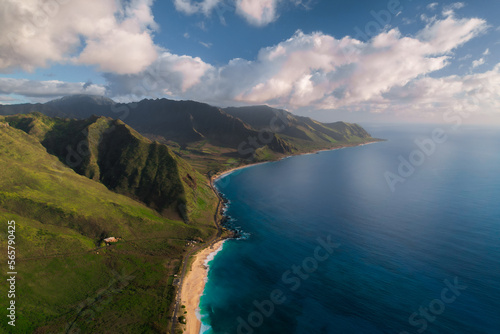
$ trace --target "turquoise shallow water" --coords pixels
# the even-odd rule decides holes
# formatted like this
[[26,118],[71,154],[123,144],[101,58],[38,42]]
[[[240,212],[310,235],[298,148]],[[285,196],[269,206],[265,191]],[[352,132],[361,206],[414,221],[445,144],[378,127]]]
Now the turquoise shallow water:
[[[443,143],[428,144],[435,126],[368,128],[375,137],[388,138],[387,142],[296,157],[244,169],[219,180],[216,186],[230,201],[227,211],[233,227],[241,230],[244,237],[238,240],[229,240],[211,263],[208,280],[200,306],[206,333],[500,333],[500,131],[491,128],[463,127],[456,131],[443,127],[448,139]],[[387,171],[405,180],[394,184],[394,192],[387,181]],[[398,171],[400,158],[417,163],[413,171],[407,166],[401,167],[402,177]],[[416,139],[429,145],[423,147],[427,154],[414,143]]]

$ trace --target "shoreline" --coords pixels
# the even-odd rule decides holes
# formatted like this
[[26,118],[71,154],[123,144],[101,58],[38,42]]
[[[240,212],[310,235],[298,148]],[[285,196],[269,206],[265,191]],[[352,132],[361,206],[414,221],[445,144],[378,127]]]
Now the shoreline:
[[184,314],[186,318],[186,323],[184,332],[190,334],[199,334],[201,327],[201,319],[198,319],[197,313],[198,314],[200,299],[203,293],[207,279],[208,271],[208,267],[206,263],[207,259],[213,254],[221,250],[224,243],[227,239],[224,239],[216,241],[207,247],[202,249],[194,255],[194,259],[184,279],[181,291],[181,304],[186,306],[184,310],[188,313]]
[[382,139],[374,138],[374,140],[368,142],[356,144],[348,144],[333,148],[319,149],[314,150],[307,152],[300,153],[284,156],[276,160],[271,160],[251,163],[230,168],[226,170],[220,171],[211,176],[210,177],[210,181],[217,196],[221,199],[221,194],[215,187],[214,183],[219,179],[227,176],[238,170],[239,170],[259,165],[273,162],[277,162],[288,158],[296,156],[316,154],[322,152],[332,151],[345,148],[362,146],[376,143],[381,142],[386,140]]
[[[197,316],[199,308],[200,299],[203,294],[208,274],[208,267],[205,263],[207,258],[212,254],[219,251],[227,239],[218,237],[216,240],[200,250],[194,255],[194,259],[182,283],[180,296],[181,304],[186,306],[185,311],[186,323],[184,332],[190,334],[199,334],[201,327],[201,320]],[[238,170],[256,166],[262,164],[280,161],[287,158],[295,156],[315,154],[326,151],[331,151],[349,147],[355,147],[375,143],[382,140],[375,140],[370,142],[355,144],[348,144],[333,148],[319,149],[311,151],[282,157],[276,160],[265,161],[246,164],[220,171],[210,176],[209,182],[212,188],[219,200],[219,203],[216,214],[223,215],[224,199],[223,195],[215,186],[216,181],[233,173]],[[220,221],[215,224],[220,231]]]

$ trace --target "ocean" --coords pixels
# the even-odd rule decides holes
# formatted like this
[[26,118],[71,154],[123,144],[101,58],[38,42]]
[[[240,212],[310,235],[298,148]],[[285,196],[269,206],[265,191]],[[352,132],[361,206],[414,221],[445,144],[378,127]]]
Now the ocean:
[[388,141],[361,146],[292,157],[239,170],[218,180],[216,186],[229,201],[226,213],[230,218],[230,225],[241,232],[242,238],[225,241],[223,249],[209,263],[208,280],[199,306],[203,324],[202,333],[292,333],[303,334],[326,333],[500,333],[500,130],[492,127],[431,125],[407,126],[367,126],[371,135]]

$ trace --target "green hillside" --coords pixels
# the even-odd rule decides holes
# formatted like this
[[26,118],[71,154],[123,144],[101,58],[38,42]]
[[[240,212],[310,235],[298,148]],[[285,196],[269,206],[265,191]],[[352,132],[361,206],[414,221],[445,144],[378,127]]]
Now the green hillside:
[[84,120],[51,118],[38,113],[33,113],[28,115],[6,116],[5,119],[12,127],[16,127],[37,138],[50,154],[57,156],[63,162],[74,169],[77,173],[102,183],[111,190],[139,200],[167,217],[188,222],[192,219],[205,218],[198,208],[215,199],[206,179],[164,145],[149,140],[141,135],[121,121],[103,117],[94,116]]
[[[9,118],[7,127],[5,117],[0,117],[0,162],[3,170],[0,179],[0,211],[2,250],[7,248],[7,221],[16,220],[17,321],[15,329],[17,333],[55,333],[66,332],[105,333],[112,327],[114,332],[146,333],[167,331],[171,305],[174,297],[173,276],[178,270],[188,240],[206,240],[217,233],[212,218],[217,202],[205,179],[163,146],[146,140],[122,123],[103,118],[95,118],[78,124],[68,120],[54,119],[39,115],[29,115]],[[150,207],[157,206],[139,200],[142,187],[133,188],[134,183],[120,183],[125,174],[118,173],[116,191],[129,194],[139,188],[136,200],[113,191],[98,181],[111,170],[130,167],[124,162],[134,155],[120,157],[122,165],[103,168],[102,154],[113,154],[112,144],[122,144],[117,151],[130,145],[129,152],[144,152],[136,165],[148,169],[150,165],[166,166],[164,171],[143,171],[144,178],[157,174],[167,178],[174,165],[178,172],[172,176],[175,187],[181,187],[189,221],[171,219]],[[80,139],[75,131],[72,138],[63,134],[69,129],[74,130],[84,125],[89,131],[90,153],[82,167],[71,166],[83,175],[77,173],[56,156],[48,153],[67,143],[71,144]],[[98,144],[94,135],[114,125],[117,130],[106,132],[108,137]],[[105,247],[101,239],[112,236],[123,238],[117,243]],[[5,320],[0,326],[0,331],[8,331]],[[0,261],[6,262],[6,252],[1,252]]]
[[276,160],[286,156],[325,149],[330,149],[376,141],[360,125],[341,122],[331,123],[322,123],[307,117],[296,116],[284,110],[263,106],[253,106],[221,109],[207,104],[194,101],[177,101],[165,99],[147,99],[134,103],[117,103],[104,97],[85,95],[76,95],[65,97],[42,104],[0,105],[0,114],[6,115],[38,111],[46,115],[53,116],[69,117],[83,120],[95,115],[121,119],[147,138],[167,145],[176,153],[202,174],[207,174],[254,162]]
[[[42,104],[0,106],[0,141],[0,220],[4,226],[0,231],[3,249],[7,248],[7,223],[16,220],[16,280],[17,333],[164,333],[168,331],[175,296],[174,275],[178,274],[184,256],[196,243],[211,240],[219,234],[213,218],[219,218],[218,199],[211,188],[208,176],[227,169],[255,162],[275,160],[286,156],[376,141],[360,125],[341,122],[324,123],[265,106],[222,109],[194,101],[144,100],[135,104],[118,104],[107,98],[83,95],[68,97]],[[107,244],[102,240],[109,237],[119,238],[118,242]],[[125,111],[121,120],[116,119],[118,110]],[[2,252],[0,261],[7,262],[7,253]],[[6,322],[2,322],[0,332],[8,330]]]
[[287,111],[266,106],[251,106],[247,107],[238,107],[225,108],[224,112],[240,119],[258,131],[271,131],[294,147],[296,152],[301,153],[310,149],[324,149],[336,144],[355,144],[373,140],[370,134],[357,124],[352,124],[343,122],[327,123],[322,123],[314,120],[308,117],[297,116]]

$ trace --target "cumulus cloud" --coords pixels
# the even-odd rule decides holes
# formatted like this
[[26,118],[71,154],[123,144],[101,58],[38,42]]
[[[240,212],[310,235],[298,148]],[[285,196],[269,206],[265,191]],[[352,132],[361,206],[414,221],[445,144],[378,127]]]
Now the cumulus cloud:
[[100,70],[124,74],[141,72],[157,58],[157,49],[152,39],[152,33],[156,27],[151,10],[152,0],[133,0],[122,3],[114,0],[105,0],[94,2],[83,0],[74,0],[68,3],[60,1],[42,2],[35,0],[16,1],[8,0],[0,7],[0,32],[0,71],[6,72],[19,68],[32,72],[35,68],[48,66],[52,63],[65,63],[72,62],[79,64],[97,65]]
[[[110,83],[110,94],[121,96],[129,94],[132,88],[145,87],[144,82],[155,82],[141,91],[143,97],[166,94],[176,97],[200,100],[218,105],[245,104],[268,104],[295,109],[302,108],[357,110],[367,108],[373,111],[383,111],[391,108],[390,94],[401,97],[404,90],[412,88],[417,81],[422,85],[427,82],[426,76],[449,65],[454,50],[486,30],[486,21],[474,18],[458,19],[452,13],[441,19],[434,20],[413,36],[403,36],[398,29],[386,30],[365,43],[349,36],[339,39],[320,32],[308,34],[298,31],[290,38],[276,45],[261,49],[256,60],[234,59],[224,66],[214,67],[197,58],[164,53],[153,67],[136,75],[122,76],[116,75],[106,76]],[[450,80],[444,87],[455,87],[458,83]]]
[[463,76],[454,75],[441,78],[424,77],[414,81],[403,87],[397,87],[393,89],[384,96],[384,102],[390,104],[390,109],[402,113],[413,112],[417,114],[423,111],[427,112],[431,110],[434,114],[445,115],[454,112],[462,113],[462,115],[470,115],[471,112],[480,113],[492,113],[497,114],[500,107],[500,62],[492,70],[481,73],[477,73]]
[[405,36],[397,29],[386,30],[368,41],[363,42],[349,36],[339,39],[320,32],[308,34],[298,31],[290,38],[276,45],[261,49],[256,60],[234,59],[224,66],[214,67],[200,59],[187,56],[177,56],[166,52],[148,70],[135,75],[107,75],[111,96],[125,96],[135,89],[134,97],[161,96],[167,95],[178,98],[199,100],[222,106],[238,104],[267,104],[294,109],[369,110],[373,112],[385,112],[398,109],[402,112],[417,112],[439,110],[436,106],[456,107],[456,103],[465,103],[467,96],[481,89],[476,80],[482,75],[483,89],[499,83],[498,67],[488,73],[470,75],[466,77],[430,78],[428,75],[447,66],[451,61],[454,50],[487,30],[486,21],[474,18],[458,19],[450,12],[447,16],[433,20],[413,36]]
[[413,79],[440,69],[448,64],[449,57],[447,53],[482,32],[486,22],[476,19],[458,20],[451,17],[436,21],[428,25],[413,38],[402,36],[396,28],[382,33],[366,43],[347,37],[339,40],[325,34],[317,33],[307,35],[299,32],[290,39],[276,46],[262,50],[256,66],[265,66],[267,75],[258,78],[258,82],[235,98],[246,102],[257,103],[263,101],[300,107],[313,104],[320,108],[337,108],[361,103],[370,100],[380,100],[382,94],[395,86],[403,86]]
[[258,26],[263,26],[269,24],[277,19],[277,10],[278,0],[237,0],[236,5],[236,12],[247,20],[251,24]]
[[[412,36],[404,35],[397,29],[385,30],[366,42],[349,36],[339,39],[321,32],[305,33],[298,31],[288,39],[278,44],[261,49],[255,60],[234,59],[222,66],[214,66],[197,57],[174,54],[166,50],[155,48],[156,55],[130,72],[119,71],[127,63],[95,54],[92,43],[86,43],[79,54],[72,57],[73,61],[100,64],[108,84],[104,87],[89,83],[66,83],[58,81],[35,81],[15,79],[0,79],[0,94],[16,94],[32,97],[47,97],[78,93],[105,94],[119,101],[134,100],[145,97],[170,97],[199,100],[222,106],[238,104],[267,104],[294,109],[369,110],[373,112],[395,111],[409,113],[433,112],[450,108],[455,109],[468,107],[480,97],[481,105],[488,108],[497,107],[500,83],[500,64],[488,72],[431,79],[430,74],[447,66],[452,61],[453,51],[487,30],[486,21],[475,18],[457,18],[452,11],[442,17],[427,21],[422,29]],[[89,27],[89,23],[81,25],[90,31],[84,33],[88,41],[108,46],[115,52],[125,52],[122,45],[107,40],[108,29],[127,23],[127,28],[119,29],[120,33],[135,32],[138,38],[155,24],[146,2],[137,0],[122,10],[119,15]],[[130,52],[130,57],[144,59],[142,54]],[[67,59],[69,51],[56,53],[63,56],[60,61]],[[27,64],[30,57],[15,61]],[[274,1],[256,3],[276,5]],[[107,3],[114,14],[117,8]],[[44,62],[56,60],[46,56]],[[76,24],[74,31],[83,31]],[[262,14],[256,6],[252,10]],[[75,35],[68,31],[70,37]]]
[[201,82],[203,76],[208,72],[214,69],[212,66],[204,62],[198,57],[193,57],[185,55],[180,56],[164,51],[152,65],[146,70],[138,74],[124,75],[109,73],[103,75],[109,81],[108,90],[108,94],[119,97],[128,96],[133,99],[145,97],[161,97],[165,95],[174,96],[179,96],[183,94],[188,90]]
[[104,86],[82,82],[70,83],[57,80],[40,81],[24,79],[4,78],[0,78],[0,94],[16,94],[28,97],[41,98],[51,98],[65,95],[80,94],[105,95],[106,89]]

